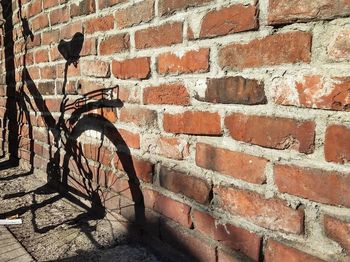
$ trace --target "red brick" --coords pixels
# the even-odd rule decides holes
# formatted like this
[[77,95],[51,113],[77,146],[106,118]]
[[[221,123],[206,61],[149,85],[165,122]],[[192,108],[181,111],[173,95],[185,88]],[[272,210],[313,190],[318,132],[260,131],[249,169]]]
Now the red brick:
[[109,63],[101,61],[93,60],[95,61],[85,61],[81,62],[81,71],[83,75],[88,76],[100,78],[108,78],[110,75],[110,68]]
[[40,0],[33,0],[29,5],[27,10],[27,14],[29,18],[38,14],[42,11],[42,1]]
[[342,111],[350,111],[350,96],[349,98],[350,81],[350,77],[333,77],[331,78],[318,75],[305,75],[300,81],[295,80],[290,77],[284,77],[275,80],[275,95],[274,99],[277,104],[285,105],[289,105],[310,108],[328,109]]
[[157,119],[157,115],[156,111],[148,109],[134,107],[136,108],[122,108],[120,114],[120,121],[134,124],[142,127],[156,125]]
[[64,0],[45,0],[44,2],[43,0],[43,5],[44,9],[46,9],[59,5],[61,2],[62,4]]
[[69,15],[69,11],[68,7],[64,7],[62,8],[56,9],[50,12],[50,25],[52,26],[60,23],[64,23],[68,21],[70,19]]
[[164,54],[159,55],[157,59],[157,71],[161,74],[175,74],[190,73],[194,73],[207,72],[209,69],[209,49],[204,48],[197,51],[189,51],[185,53],[180,57],[177,55],[169,52]]
[[153,86],[144,88],[143,97],[144,104],[162,104],[185,105],[189,105],[190,101],[189,94],[186,88],[183,84],[177,83],[171,84],[163,84],[159,86]]
[[350,129],[344,126],[338,125],[332,125],[327,128],[325,140],[325,149],[324,147],[325,155],[325,159],[330,162],[333,162],[341,164],[348,163],[350,160]]
[[337,30],[332,37],[327,49],[328,58],[334,61],[342,61],[349,60],[350,58],[350,42],[348,37],[350,33],[350,27],[346,27],[344,28],[340,28],[340,30]]
[[236,256],[233,255],[228,253],[229,252],[226,252],[221,249],[220,248],[217,252],[217,262],[241,262],[242,260]]
[[129,79],[133,78],[138,79],[145,79],[149,78],[150,72],[150,58],[148,57],[141,57],[139,58],[135,58],[122,61],[115,61],[115,59],[112,63],[112,71],[114,76],[121,79]]
[[270,25],[285,24],[296,22],[305,22],[313,20],[330,19],[340,16],[346,16],[350,14],[350,3],[347,1],[341,1],[325,0],[319,1],[297,0],[269,0],[269,13],[268,20]]
[[197,111],[185,111],[187,112],[177,114],[173,114],[165,113],[163,120],[163,127],[166,132],[169,132],[179,134],[208,135],[212,135],[219,136],[222,134],[220,117],[218,113],[205,112]]
[[121,34],[110,36],[109,36],[101,41],[99,48],[100,55],[111,55],[117,53],[123,52],[129,50],[130,46],[130,39],[129,34],[125,33],[126,34]]
[[232,69],[237,70],[237,69],[254,68],[264,66],[271,66],[283,64],[292,64],[300,62],[305,63],[309,63],[311,60],[311,41],[312,37],[310,33],[304,32],[291,32],[287,33],[280,33],[282,34],[271,35],[261,39],[257,39],[245,44],[233,44],[226,46],[219,51],[219,63],[222,68]]
[[56,46],[52,48],[51,48],[49,52],[50,52],[50,61],[52,61],[50,62],[59,60],[63,59],[62,55],[59,52]]
[[175,193],[179,193],[193,199],[202,204],[209,204],[210,198],[211,186],[204,180],[197,177],[192,176],[179,171],[171,170],[163,166],[162,166],[159,173],[160,185],[161,186]]
[[77,21],[79,22],[72,23],[68,23],[59,29],[61,30],[60,34],[60,38],[65,39],[69,39],[69,40],[73,37],[75,33],[79,32],[83,32],[83,29],[81,21]]
[[78,16],[91,14],[95,12],[96,11],[95,0],[84,0],[80,2],[78,3],[80,4],[72,4],[70,7],[70,16],[73,17]]
[[80,56],[96,55],[97,53],[97,39],[95,38],[89,38],[85,39],[83,44],[82,49],[80,53]]
[[152,27],[145,29],[140,30],[135,32],[135,47],[138,49],[151,48],[155,47],[168,46],[175,44],[182,43],[182,36],[183,24],[179,22],[174,22],[154,27]]
[[144,199],[144,203],[145,207],[153,210],[158,197],[159,197],[159,193],[156,191],[146,188],[143,187],[142,190],[143,197]]
[[266,181],[265,170],[267,160],[263,158],[259,157],[251,156],[243,153],[230,151],[225,149],[217,148],[210,145],[209,144],[197,143],[196,150],[196,164],[201,167],[215,171],[217,171],[229,176],[239,179],[244,180],[251,183],[262,184]]
[[268,262],[274,262],[287,261],[285,260],[296,262],[302,262],[306,261],[311,262],[320,262],[324,261],[320,259],[291,247],[286,246],[282,244],[272,240],[268,240],[265,252],[265,261]]
[[[77,67],[71,64],[68,68],[67,73],[67,77],[72,76],[80,76],[80,65],[79,63]],[[57,76],[59,77],[61,76],[63,78],[65,74],[65,64],[63,63],[61,64],[57,64],[56,67]]]
[[258,28],[258,23],[257,16],[258,12],[256,7],[251,5],[246,6],[241,4],[237,4],[229,7],[223,8],[219,10],[214,10],[205,15],[202,21],[200,35],[201,38],[210,37],[220,36],[234,33],[246,31]]
[[33,40],[32,40],[28,42],[27,41],[27,46],[28,50],[32,49],[34,47],[40,46],[41,44],[41,35],[39,34],[34,34],[34,36]]
[[299,234],[303,233],[304,223],[304,213],[302,209],[296,210],[290,208],[286,202],[279,199],[267,199],[257,193],[250,191],[246,191],[234,188],[220,187],[216,187],[214,190],[218,207],[235,215],[239,215],[260,226],[273,230],[283,231],[289,233]]
[[157,154],[162,155],[165,157],[180,160],[185,158],[189,156],[189,145],[187,141],[186,140],[173,137],[152,137],[145,140],[144,143],[145,148],[149,148],[148,149],[151,154]]
[[114,125],[110,125],[105,127],[104,132],[105,134],[113,144],[117,147],[121,146],[125,146],[131,148],[136,148],[136,149],[140,148],[140,135],[137,133],[132,132],[125,129],[119,128],[118,129],[113,126]]
[[216,257],[215,246],[208,244],[208,242],[202,239],[197,236],[192,234],[186,230],[186,231],[179,227],[174,226],[169,223],[162,222],[160,227],[161,239],[167,243],[171,245],[171,247],[175,248],[181,251],[182,254],[185,254],[190,257],[189,261],[208,262],[216,262]]
[[126,172],[130,180],[134,181],[138,179],[148,183],[152,182],[153,173],[154,165],[151,163],[147,161],[131,155],[124,153],[120,152],[115,155],[114,160],[114,166],[118,169]]
[[140,135],[137,133],[132,132],[125,129],[121,129],[119,128],[118,130],[120,135],[125,142],[126,146],[132,148],[139,149],[140,147]]
[[243,104],[248,105],[265,104],[267,99],[266,98],[263,84],[256,80],[248,79],[239,76],[235,77],[228,77],[216,79],[207,79],[207,87],[204,98],[199,98],[199,100],[212,103],[233,104]]
[[231,224],[220,224],[216,225],[213,217],[206,213],[200,212],[202,211],[193,210],[192,214],[193,216],[194,228],[200,232],[207,235],[213,239],[218,241],[229,247],[246,255],[255,261],[259,261],[260,251],[261,242],[262,238],[253,233],[241,228],[235,226]]
[[95,110],[95,112],[96,114],[101,116],[105,119],[109,121],[110,123],[114,123],[116,122],[118,118],[117,116],[116,109],[114,108],[99,108]]
[[326,235],[338,243],[345,249],[348,254],[350,254],[350,223],[330,216],[325,214],[324,219],[324,227]]
[[56,43],[58,43],[59,39],[59,31],[58,29],[56,30],[51,30],[47,32],[43,32],[42,35],[42,44],[44,45],[48,45]]
[[110,30],[114,28],[114,18],[112,15],[108,15],[106,16],[90,19],[84,23],[85,32],[89,34],[91,34],[97,32],[101,32]]
[[40,94],[43,95],[55,95],[55,82],[53,81],[49,81],[51,82],[41,82],[37,84],[37,88]]
[[328,171],[317,169],[305,168],[294,166],[278,165],[274,167],[275,178],[275,182],[280,192],[294,195],[309,199],[321,203],[336,205],[341,205],[350,207],[350,176],[334,171]]
[[196,7],[212,2],[212,0],[160,0],[159,3],[159,13],[162,15],[164,15],[172,13],[175,11],[189,8],[190,7]]
[[225,125],[229,130],[231,137],[237,140],[261,146],[280,150],[291,149],[299,151],[299,152],[308,154],[314,152],[315,123],[311,121],[298,121],[293,119],[261,116],[250,116],[237,113],[225,117]]
[[56,79],[56,67],[54,66],[48,66],[40,68],[40,71],[41,79]]
[[112,160],[112,152],[107,148],[99,144],[85,144],[83,145],[84,151],[84,157],[85,157],[92,160],[102,164],[105,165],[110,165],[110,164]]
[[187,205],[174,200],[160,194],[156,200],[154,208],[157,212],[165,216],[186,227],[190,228],[192,224],[192,223],[190,215],[190,207]]
[[104,8],[113,6],[117,4],[127,2],[127,0],[100,0],[98,1],[99,3],[99,8],[102,9]]
[[45,13],[43,13],[33,19],[31,23],[32,29],[34,32],[43,29],[49,25],[49,19],[47,14]]
[[48,62],[49,60],[49,54],[47,50],[45,49],[37,51],[34,54],[35,59],[35,63],[39,63]]
[[118,28],[124,28],[139,24],[143,22],[148,22],[154,18],[154,1],[152,0],[145,0],[143,1],[135,4],[124,9],[120,10],[115,13],[116,20]]

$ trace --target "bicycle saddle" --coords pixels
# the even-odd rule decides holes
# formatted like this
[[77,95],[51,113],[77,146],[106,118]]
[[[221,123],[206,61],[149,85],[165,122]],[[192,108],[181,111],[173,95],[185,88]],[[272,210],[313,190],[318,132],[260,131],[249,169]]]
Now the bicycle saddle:
[[78,61],[80,57],[80,52],[81,52],[84,40],[84,36],[81,32],[76,32],[70,41],[60,40],[58,47],[60,54],[64,57],[68,64],[72,64],[70,63],[76,64]]

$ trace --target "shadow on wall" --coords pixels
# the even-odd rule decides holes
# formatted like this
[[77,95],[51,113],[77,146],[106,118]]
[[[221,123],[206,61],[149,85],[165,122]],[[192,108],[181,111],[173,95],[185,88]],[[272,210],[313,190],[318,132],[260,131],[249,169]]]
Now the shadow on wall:
[[[163,250],[161,243],[165,242],[182,251],[197,261],[205,261],[203,253],[208,251],[195,248],[201,240],[182,232],[175,222],[168,220],[152,210],[153,206],[149,203],[141,182],[142,178],[128,147],[122,136],[114,124],[101,114],[95,112],[99,110],[120,108],[124,105],[118,96],[118,87],[102,89],[83,94],[77,99],[72,100],[67,89],[67,75],[69,66],[77,66],[84,41],[84,35],[78,31],[69,42],[61,40],[58,49],[65,60],[61,99],[58,112],[50,112],[50,107],[35,83],[27,62],[28,45],[35,39],[27,19],[21,14],[21,0],[18,0],[19,16],[24,44],[24,50],[21,56],[16,58],[15,49],[12,1],[0,1],[5,21],[4,28],[4,35],[6,79],[6,110],[3,118],[2,151],[10,154],[10,160],[2,163],[0,169],[5,169],[19,164],[20,157],[28,161],[30,169],[27,173],[0,178],[1,181],[12,180],[32,174],[37,167],[47,172],[47,184],[30,192],[9,195],[5,198],[15,198],[30,194],[38,195],[53,192],[61,193],[40,203],[35,201],[25,206],[0,214],[0,218],[32,212],[32,222],[35,233],[44,234],[63,224],[75,223],[97,248],[101,248],[94,239],[93,232],[84,229],[76,222],[80,220],[88,221],[103,218],[110,211],[116,211],[132,222],[128,229],[131,235],[135,233],[148,241],[150,235],[153,243]],[[37,210],[63,198],[67,199],[86,210],[81,216],[44,227],[39,227],[35,219]],[[44,137],[38,144],[34,135],[38,127],[46,130]],[[177,253],[168,253],[167,258],[174,261],[178,258]],[[211,248],[210,253],[217,261],[217,247]],[[92,143],[85,142],[86,134],[93,134]],[[38,163],[38,150],[46,160]],[[19,59],[22,66],[16,71],[15,61]],[[166,202],[158,202],[158,209],[162,210]],[[113,159],[114,169],[106,169]],[[122,171],[124,178],[117,176],[116,170]],[[99,164],[91,165],[91,160]],[[187,261],[182,256],[180,261]]]
[[[108,139],[114,146],[114,154],[118,161],[119,168],[127,174],[127,181],[133,204],[136,221],[144,221],[144,206],[140,183],[135,171],[129,149],[116,127],[102,115],[92,112],[97,109],[114,108],[121,108],[123,104],[119,98],[114,98],[113,94],[118,93],[118,87],[97,90],[84,94],[79,98],[73,101],[68,98],[66,90],[68,66],[77,66],[84,40],[84,35],[78,31],[70,41],[61,40],[58,47],[59,51],[65,60],[64,79],[59,113],[58,117],[50,112],[46,102],[33,80],[27,67],[27,58],[28,44],[35,39],[27,19],[22,15],[21,0],[18,0],[19,16],[24,44],[24,52],[21,59],[21,67],[20,83],[16,82],[15,50],[13,16],[13,6],[11,1],[0,1],[4,20],[4,41],[6,80],[6,109],[3,119],[2,144],[3,158],[5,158],[5,152],[9,154],[9,160],[1,163],[0,170],[17,166],[21,157],[18,152],[25,148],[29,155],[28,159],[30,170],[26,173],[0,179],[9,180],[31,175],[35,169],[34,164],[36,152],[36,146],[33,134],[32,113],[41,116],[46,130],[48,150],[48,162],[46,167],[47,177],[47,184],[30,192],[8,195],[7,199],[11,198],[22,197],[27,194],[36,194],[47,193],[57,190],[60,194],[43,202],[17,208],[8,212],[0,214],[1,218],[24,214],[28,211],[35,211],[64,197],[86,210],[84,218],[98,219],[104,217],[107,212],[106,206],[114,206],[123,209],[119,204],[119,195],[123,192],[112,192],[111,188],[115,188],[116,178],[110,173],[108,178],[101,164],[92,167],[89,163],[89,158],[85,156],[84,144],[80,142],[85,133],[92,131],[99,134],[100,139],[98,145],[94,144],[96,148],[93,159],[97,163],[102,163],[104,143]],[[40,229],[33,220],[33,226],[37,233],[45,233],[62,224],[72,222],[66,221]],[[74,222],[80,218],[73,218]],[[88,237],[93,239],[92,234]]]

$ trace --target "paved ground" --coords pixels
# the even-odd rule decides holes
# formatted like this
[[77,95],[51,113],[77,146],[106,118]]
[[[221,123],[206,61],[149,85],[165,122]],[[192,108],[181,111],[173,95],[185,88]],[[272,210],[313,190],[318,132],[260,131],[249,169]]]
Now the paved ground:
[[0,261],[26,262],[30,262],[34,260],[32,258],[29,254],[17,240],[4,226],[0,226]]
[[[122,225],[120,217],[110,214],[101,219],[91,217],[84,210],[68,201],[48,188],[42,178],[35,174],[30,174],[17,168],[13,168],[0,171],[0,218],[18,215],[23,221],[23,225],[7,226],[11,232],[21,244],[7,239],[1,230],[0,237],[0,262],[7,261],[11,258],[15,261],[23,261],[15,258],[24,253],[23,246],[36,261],[85,261],[116,261],[120,262],[127,261],[138,261],[153,262],[160,261],[146,248],[130,240],[126,228]],[[10,249],[8,253],[2,251],[4,246]],[[10,250],[19,250],[14,253]]]

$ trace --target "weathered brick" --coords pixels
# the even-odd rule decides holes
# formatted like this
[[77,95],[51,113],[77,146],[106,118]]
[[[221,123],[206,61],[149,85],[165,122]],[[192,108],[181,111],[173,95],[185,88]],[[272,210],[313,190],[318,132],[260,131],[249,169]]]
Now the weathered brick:
[[275,93],[274,95],[274,99],[277,104],[286,105],[291,105],[300,107],[324,109],[343,111],[350,111],[350,98],[349,94],[350,86],[350,77],[324,77],[320,75],[306,75],[299,81],[290,76],[286,77],[276,78],[274,84]]
[[341,164],[348,163],[350,160],[350,129],[344,126],[338,125],[332,125],[327,128],[325,140],[325,149],[324,147],[325,155],[325,159],[330,162],[333,162]]
[[276,262],[289,260],[290,261],[294,261],[299,262],[297,261],[320,262],[324,261],[311,255],[300,251],[294,248],[286,246],[273,240],[269,240],[266,247],[265,254],[265,261],[268,262]]
[[326,235],[338,243],[345,249],[348,254],[350,254],[350,223],[325,214],[324,219],[324,227]]
[[217,262],[240,262],[242,261],[240,257],[239,259],[236,254],[231,254],[221,249],[218,249],[217,252]]
[[110,55],[126,51],[130,48],[130,38],[129,34],[125,33],[127,34],[121,34],[110,36],[102,40],[99,47],[99,51],[100,55]]
[[189,156],[189,145],[187,141],[183,139],[173,137],[169,137],[155,136],[157,137],[153,137],[145,139],[143,143],[145,148],[147,148],[151,154],[157,154],[162,155],[165,157],[180,160],[185,158]]
[[109,63],[95,60],[96,61],[85,61],[81,62],[81,71],[83,75],[88,76],[96,77],[101,78],[108,78],[110,75],[110,68]]
[[145,126],[149,126],[156,125],[157,119],[157,115],[156,111],[144,108],[140,108],[134,107],[136,108],[129,107],[131,108],[122,108],[120,114],[120,121],[130,123],[132,123],[136,125],[144,127]]
[[258,184],[262,184],[266,181],[265,172],[265,168],[267,163],[266,159],[259,157],[251,156],[244,153],[230,151],[225,149],[217,148],[210,145],[209,144],[197,143],[196,148],[196,164],[201,167],[215,171],[217,171],[229,176],[249,182]]
[[255,261],[259,261],[261,241],[263,239],[257,235],[246,230],[235,226],[231,224],[220,224],[216,225],[213,217],[206,213],[197,210],[193,210],[192,214],[193,216],[194,228],[200,232],[207,235],[213,239],[218,241],[229,247],[246,255]]
[[346,16],[350,14],[350,4],[348,1],[344,1],[322,0],[318,1],[298,0],[269,0],[269,13],[268,20],[270,25],[286,24],[296,22],[305,22],[313,20],[329,19],[334,18],[340,16]]
[[190,102],[189,94],[186,88],[183,84],[177,83],[171,84],[163,84],[159,86],[152,86],[144,88],[143,97],[144,104],[165,104],[184,105],[188,105]]
[[99,5],[100,10],[101,9],[114,6],[114,5],[126,2],[128,0],[100,0],[98,1]]
[[115,61],[115,59],[112,63],[112,72],[115,77],[122,79],[129,79],[133,78],[138,79],[144,79],[149,78],[150,72],[151,71],[150,66],[150,58],[148,57],[139,57],[141,58],[127,59],[129,60],[119,61]]
[[199,6],[212,2],[212,0],[160,0],[159,3],[159,13],[162,15],[164,15],[172,13],[175,11],[185,9],[191,7],[195,7]]
[[143,22],[147,22],[153,19],[154,15],[154,0],[145,0],[143,1],[135,4],[131,6],[121,10],[118,10],[115,14],[115,16],[118,28],[123,28],[128,27],[139,24]]
[[175,193],[179,193],[193,199],[202,204],[206,204],[210,201],[210,197],[211,187],[206,181],[197,177],[192,176],[179,171],[169,169],[169,168],[162,166],[159,173],[160,185],[161,186]]
[[182,43],[182,36],[183,24],[179,22],[174,22],[155,27],[151,27],[146,29],[139,30],[135,32],[135,47],[138,49],[151,48],[155,47],[168,46],[175,44]]
[[203,48],[196,51],[189,51],[185,53],[181,56],[171,53],[167,53],[159,55],[157,59],[157,71],[161,74],[173,74],[192,73],[207,72],[209,69],[209,49]]
[[308,154],[314,152],[315,123],[311,121],[298,121],[293,119],[261,116],[251,116],[238,113],[231,114],[225,118],[225,125],[229,130],[231,137],[239,141],[243,141],[249,143],[279,150],[292,149]]
[[42,82],[38,83],[37,88],[41,95],[54,95],[55,93],[55,82],[53,81],[49,81],[51,82]]
[[303,233],[304,227],[304,213],[302,209],[296,210],[289,207],[287,203],[279,199],[267,199],[257,193],[251,191],[241,190],[236,188],[220,187],[215,187],[214,190],[217,206],[222,209],[235,215],[241,216],[260,226],[273,230],[283,231],[289,233],[299,234]]
[[84,0],[80,2],[78,3],[80,4],[72,4],[70,7],[70,16],[73,17],[78,16],[91,14],[95,12],[96,10],[95,0]]
[[345,61],[350,59],[350,41],[348,37],[350,33],[350,27],[341,28],[335,32],[331,39],[327,49],[328,58],[334,61]]
[[257,16],[258,12],[256,7],[251,5],[245,6],[246,5],[237,4],[229,7],[223,8],[219,10],[214,10],[205,15],[202,21],[200,35],[201,38],[210,37],[220,36],[234,33],[246,31],[258,28],[258,23]]
[[341,205],[349,207],[350,205],[350,182],[350,176],[334,171],[328,171],[317,169],[305,168],[294,166],[278,165],[274,167],[275,182],[280,192],[294,195],[309,199],[321,203],[336,205]]
[[212,103],[233,104],[243,104],[248,105],[265,104],[267,100],[265,95],[264,86],[263,84],[256,80],[247,79],[239,76],[235,77],[228,77],[216,79],[207,79],[207,88],[205,93],[205,97],[199,99],[199,100]]
[[48,45],[56,43],[58,43],[59,39],[59,29],[55,29],[57,30],[51,30],[47,32],[43,32],[42,35],[41,40],[42,38],[42,44],[44,45]]
[[219,51],[219,65],[223,68],[238,70],[248,68],[254,68],[264,66],[271,66],[283,64],[292,64],[300,62],[303,63],[309,63],[311,60],[311,34],[306,32],[290,32],[288,33],[284,33],[273,35],[271,35],[261,39],[257,39],[245,44],[233,44],[226,46]]
[[165,113],[163,120],[163,127],[165,131],[178,134],[185,134],[208,135],[220,135],[222,134],[220,117],[218,113],[205,112],[197,111],[185,111],[187,112],[177,114],[173,114]]

